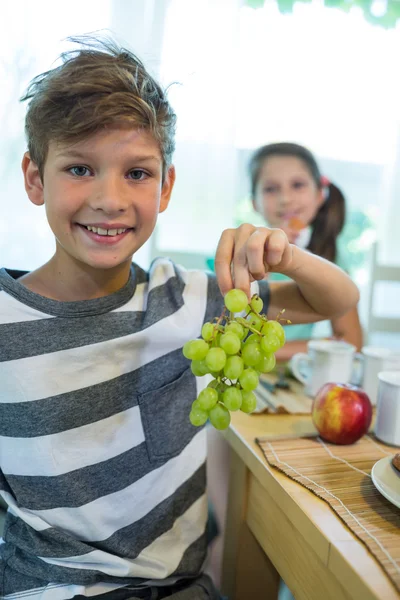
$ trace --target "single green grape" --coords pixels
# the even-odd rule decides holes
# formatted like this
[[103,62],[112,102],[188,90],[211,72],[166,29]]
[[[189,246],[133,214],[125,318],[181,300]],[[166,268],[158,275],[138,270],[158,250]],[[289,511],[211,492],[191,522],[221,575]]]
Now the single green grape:
[[242,352],[242,358],[245,364],[249,366],[254,366],[261,361],[262,353],[260,348],[260,344],[256,343],[251,343],[243,347]]
[[191,360],[199,360],[197,361],[203,360],[206,356],[209,350],[209,346],[204,340],[200,339],[195,339],[197,340],[192,340],[186,343],[183,348],[183,353],[185,357]]
[[221,337],[219,341],[219,346],[224,350],[226,354],[231,355],[237,354],[240,349],[241,343],[240,339],[236,334],[227,332],[229,333],[224,333]]
[[218,331],[215,336],[214,338],[214,342],[213,342],[212,346],[217,347],[219,347],[220,341],[222,334],[222,333]]
[[196,376],[199,377],[203,376],[209,373],[210,371],[204,359],[200,361],[192,361],[191,366],[192,373]]
[[257,314],[251,311],[247,317],[247,320],[253,329],[255,329],[258,331],[260,331],[262,327],[264,322],[262,318]]
[[251,368],[246,368],[243,372],[239,378],[239,382],[242,387],[244,391],[252,391],[258,386],[259,382],[259,377],[256,371]]
[[274,333],[270,333],[267,335],[263,335],[260,344],[261,350],[264,354],[268,355],[276,352],[281,346],[278,336]]
[[275,368],[276,364],[276,359],[274,354],[267,355],[263,354],[261,359],[260,362],[255,365],[255,369],[261,373],[267,373],[271,371]]
[[217,372],[224,368],[226,361],[226,354],[222,348],[215,347],[217,348],[210,348],[205,358],[206,363],[209,368],[211,372]]
[[222,381],[220,381],[217,388],[216,388],[219,394],[222,394],[229,386],[228,384]]
[[208,413],[205,411],[201,409],[197,408],[191,410],[189,417],[191,424],[197,427],[201,426],[205,424],[208,418]]
[[251,309],[256,313],[260,314],[263,307],[263,303],[262,299],[257,295],[259,294],[255,294],[252,298],[250,304]]
[[240,409],[242,411],[246,413],[250,413],[254,411],[257,405],[256,397],[254,393],[251,391],[243,391],[242,394],[242,403]]
[[241,312],[245,309],[248,303],[248,299],[246,293],[239,289],[232,289],[225,295],[224,302],[226,307],[229,311],[234,313]]
[[239,378],[243,371],[244,367],[244,362],[240,356],[232,356],[228,357],[226,363],[224,367],[224,374],[228,379],[235,380]]
[[242,394],[240,390],[234,386],[230,386],[223,392],[222,397],[222,401],[228,410],[232,411],[236,411],[240,409],[242,402]]
[[221,430],[226,429],[229,425],[231,420],[229,410],[222,404],[219,401],[209,412],[208,416],[211,423],[216,429]]
[[215,406],[218,400],[218,392],[213,388],[208,387],[201,391],[197,399],[199,408],[203,410],[208,411]]
[[225,328],[225,333],[229,333],[227,332],[233,333],[238,336],[241,341],[244,337],[246,332],[242,325],[236,321],[231,321]]
[[278,337],[280,344],[282,348],[285,343],[285,332],[283,327],[278,321],[274,320],[268,320],[263,326],[261,332],[264,335],[269,335],[273,333]]
[[185,357],[191,360],[193,360],[189,357],[191,356],[193,343],[194,340],[189,340],[191,341],[186,342],[183,347],[182,352]]
[[208,342],[209,340],[210,342],[214,335],[214,329],[215,329],[213,324],[209,322],[206,322],[203,326],[201,332],[203,339]]
[[247,345],[253,343],[259,343],[261,339],[261,335],[255,333],[251,333],[244,341],[244,345]]

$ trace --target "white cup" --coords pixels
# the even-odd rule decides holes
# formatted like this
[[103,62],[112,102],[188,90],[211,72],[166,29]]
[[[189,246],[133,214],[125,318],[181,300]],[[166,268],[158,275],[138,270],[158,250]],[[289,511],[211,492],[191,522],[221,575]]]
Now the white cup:
[[378,373],[382,371],[387,371],[400,370],[400,352],[385,348],[367,346],[362,348],[363,364],[363,372],[361,386],[369,397],[372,405],[376,405],[377,401],[378,387]]
[[313,398],[322,386],[326,383],[330,382],[334,383],[348,383],[351,379],[353,368],[353,363],[356,351],[356,347],[343,341],[333,340],[312,340],[307,343],[308,353],[298,353],[293,356],[289,364],[294,376],[305,385],[305,393]]
[[378,374],[379,381],[378,386],[377,415],[376,414],[375,436],[385,443],[397,446],[400,446],[400,371],[383,371]]

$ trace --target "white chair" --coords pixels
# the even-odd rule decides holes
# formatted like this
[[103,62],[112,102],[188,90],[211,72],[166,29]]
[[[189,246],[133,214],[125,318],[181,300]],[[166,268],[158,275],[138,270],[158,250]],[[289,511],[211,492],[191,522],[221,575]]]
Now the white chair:
[[400,334],[400,310],[398,316],[382,315],[378,315],[376,311],[376,305],[379,282],[397,282],[400,290],[400,266],[383,264],[379,260],[378,244],[376,243],[372,246],[371,261],[370,284],[369,290],[368,309],[367,330],[368,342],[371,343],[371,335],[374,339],[377,334]]
[[212,251],[208,254],[197,252],[191,252],[172,250],[162,250],[157,243],[158,240],[157,231],[155,231],[150,241],[150,260],[160,257],[166,257],[171,259],[175,263],[182,266],[186,269],[206,270],[208,269],[207,260],[214,257]]

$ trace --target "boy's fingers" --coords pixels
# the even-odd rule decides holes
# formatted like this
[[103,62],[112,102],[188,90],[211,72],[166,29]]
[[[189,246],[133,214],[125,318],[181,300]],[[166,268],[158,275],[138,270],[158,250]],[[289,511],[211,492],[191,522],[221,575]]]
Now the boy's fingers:
[[222,234],[217,248],[214,266],[218,284],[223,297],[231,289],[233,288],[233,282],[231,272],[231,266],[235,244],[235,230],[225,230]]
[[281,263],[288,245],[288,241],[284,232],[280,230],[271,230],[267,228],[256,228],[245,223],[237,229],[228,229],[223,232],[217,249],[215,261],[215,271],[221,292],[224,296],[233,287],[242,289],[250,299],[250,284],[254,279],[258,280],[264,278],[269,270],[269,267],[273,268]]
[[287,235],[281,230],[277,229],[272,231],[266,242],[265,255],[265,261],[268,266],[273,267],[281,263],[285,250],[288,245]]
[[254,279],[257,280],[263,279],[266,275],[266,270],[264,262],[265,246],[268,235],[268,231],[265,229],[256,229],[251,235],[246,245],[246,253],[248,270]]
[[[250,283],[256,277],[251,270],[251,266],[249,263],[249,240],[251,240],[251,259],[254,263],[258,247],[260,255],[260,261],[262,264],[263,248],[263,242],[260,236],[254,235],[257,230],[253,225],[243,224],[236,231],[234,255],[232,268],[235,288],[243,290],[250,300]],[[261,267],[258,262],[258,269]]]
[[240,259],[240,261],[235,258],[233,264],[233,270],[234,286],[236,289],[240,289],[244,291],[250,301],[250,283],[251,279],[247,263],[243,263]]

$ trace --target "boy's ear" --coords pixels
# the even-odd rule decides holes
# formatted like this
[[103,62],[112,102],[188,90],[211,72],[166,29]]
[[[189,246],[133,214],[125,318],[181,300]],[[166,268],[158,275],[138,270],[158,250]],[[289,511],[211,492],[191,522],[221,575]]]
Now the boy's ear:
[[160,203],[159,212],[164,212],[168,206],[172,192],[176,177],[175,168],[173,165],[170,165],[168,169],[162,186]]
[[22,168],[24,176],[25,189],[29,198],[33,204],[40,206],[44,204],[44,200],[43,185],[39,171],[39,170],[36,164],[30,157],[29,152],[26,152],[23,157],[22,162]]

